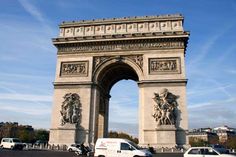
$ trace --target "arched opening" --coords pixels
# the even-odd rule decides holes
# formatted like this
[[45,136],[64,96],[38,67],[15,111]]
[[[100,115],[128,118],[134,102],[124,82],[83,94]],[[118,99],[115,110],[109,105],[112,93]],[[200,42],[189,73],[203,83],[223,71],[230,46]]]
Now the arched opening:
[[110,131],[123,132],[128,134],[134,137],[138,137],[138,87],[136,82],[132,80],[122,80],[118,82],[112,87],[110,94],[111,96],[109,106],[109,125],[108,130]]
[[[99,89],[99,107],[97,117],[98,115],[97,126],[98,124],[97,131],[98,129],[97,137],[106,137],[108,136],[108,132],[109,112],[109,108],[111,93],[111,88],[118,82],[122,80],[133,80],[133,82],[135,82],[139,81],[139,77],[136,71],[133,67],[131,62],[129,65],[129,61],[122,61],[114,59],[114,60],[110,62],[111,63],[105,66],[100,70],[98,75],[96,77],[96,81],[98,85]],[[138,93],[138,90],[135,92]],[[137,86],[136,84],[136,88],[137,90]],[[137,114],[137,113],[138,112],[134,113]]]

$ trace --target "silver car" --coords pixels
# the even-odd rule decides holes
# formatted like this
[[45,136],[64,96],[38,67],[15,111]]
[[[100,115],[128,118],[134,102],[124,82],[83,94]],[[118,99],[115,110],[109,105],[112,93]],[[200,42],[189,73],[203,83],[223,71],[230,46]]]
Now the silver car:
[[184,157],[235,157],[234,155],[226,154],[222,154],[220,153],[216,150],[210,147],[193,147],[189,148],[184,154]]

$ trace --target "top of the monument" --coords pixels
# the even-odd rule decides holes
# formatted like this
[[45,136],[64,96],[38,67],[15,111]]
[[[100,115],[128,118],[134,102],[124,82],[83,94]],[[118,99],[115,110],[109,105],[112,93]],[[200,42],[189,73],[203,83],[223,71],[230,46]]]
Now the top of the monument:
[[110,18],[96,19],[88,20],[70,21],[67,22],[63,21],[60,25],[60,27],[77,26],[94,25],[106,24],[117,23],[125,23],[136,22],[153,21],[158,21],[175,20],[183,20],[183,16],[180,14],[168,14],[166,15],[145,16],[140,16],[128,17],[114,18]]
[[60,29],[59,38],[78,37],[97,37],[99,36],[108,37],[112,35],[133,35],[138,33],[140,37],[140,35],[147,33],[165,33],[170,32],[179,34],[183,33],[185,34],[183,27],[183,23],[184,19],[181,14],[175,14],[171,15],[148,16],[127,17],[102,19],[90,20],[75,21],[69,22],[64,22],[60,25]]

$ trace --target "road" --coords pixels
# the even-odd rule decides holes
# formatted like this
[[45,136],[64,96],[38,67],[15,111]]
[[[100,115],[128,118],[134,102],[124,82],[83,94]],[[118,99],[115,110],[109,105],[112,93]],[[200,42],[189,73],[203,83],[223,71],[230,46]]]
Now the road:
[[[16,150],[12,150],[0,149],[0,157],[79,157],[74,154],[76,153],[71,152],[55,151],[51,151],[29,150],[21,150],[23,151]],[[183,157],[183,154],[181,153],[159,153],[157,154],[156,154],[152,157]]]

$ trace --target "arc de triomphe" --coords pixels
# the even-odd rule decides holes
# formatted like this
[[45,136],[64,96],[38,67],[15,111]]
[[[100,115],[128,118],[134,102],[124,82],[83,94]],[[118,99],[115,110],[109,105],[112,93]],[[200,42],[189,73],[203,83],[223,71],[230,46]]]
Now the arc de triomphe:
[[139,144],[143,146],[150,145],[156,147],[173,147],[177,145],[182,146],[186,144],[186,132],[188,129],[188,121],[186,105],[186,85],[187,81],[185,75],[185,54],[189,33],[183,30],[183,16],[179,15],[166,15],[162,16],[154,16],[119,18],[72,22],[63,22],[60,26],[60,30],[59,37],[53,39],[53,44],[58,48],[57,58],[56,75],[54,85],[54,92],[52,118],[49,143],[57,145],[79,143],[94,144],[99,137],[106,137],[108,133],[108,118],[110,90],[115,83],[123,79],[130,79],[137,82],[139,90]]

